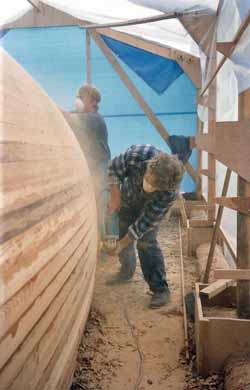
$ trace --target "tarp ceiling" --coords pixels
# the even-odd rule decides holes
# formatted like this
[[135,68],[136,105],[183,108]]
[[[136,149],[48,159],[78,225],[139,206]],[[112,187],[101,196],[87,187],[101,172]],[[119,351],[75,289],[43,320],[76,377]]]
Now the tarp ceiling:
[[0,11],[0,26],[13,22],[18,19],[30,10],[32,7],[28,2],[27,0],[13,0],[9,1],[1,2]]

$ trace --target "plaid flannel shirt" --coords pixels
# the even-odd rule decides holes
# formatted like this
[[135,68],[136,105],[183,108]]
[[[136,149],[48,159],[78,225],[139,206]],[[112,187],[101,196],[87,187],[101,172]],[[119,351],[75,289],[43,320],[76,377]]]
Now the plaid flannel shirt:
[[130,212],[139,215],[135,222],[129,227],[128,233],[131,238],[138,240],[146,233],[154,228],[163,218],[176,198],[176,192],[158,191],[151,193],[146,193],[143,189],[143,179],[147,166],[147,162],[152,159],[161,152],[160,150],[151,145],[147,144],[145,145],[133,145],[123,153],[111,160],[109,168],[109,176],[114,184],[114,182],[120,183],[121,187],[121,207],[126,209]]

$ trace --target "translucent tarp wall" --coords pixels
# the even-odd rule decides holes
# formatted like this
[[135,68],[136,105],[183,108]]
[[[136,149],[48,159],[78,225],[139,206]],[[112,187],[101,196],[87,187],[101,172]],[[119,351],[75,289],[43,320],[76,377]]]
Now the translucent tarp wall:
[[[60,107],[67,110],[73,110],[76,90],[85,80],[85,32],[76,27],[62,27],[58,28],[40,28],[12,30],[1,39],[5,48],[42,86]],[[110,144],[113,156],[132,144],[139,143],[151,143],[168,152],[167,146],[126,88],[98,48],[92,42],[91,49],[91,58],[93,82],[102,92],[102,101],[100,107],[100,111],[105,117],[108,126]],[[133,81],[145,99],[171,134],[196,134],[196,90],[192,83],[185,74],[181,75],[169,88],[163,95],[159,96],[128,68],[122,64]],[[183,185],[182,190],[189,191],[194,190],[194,182],[186,175]],[[196,155],[194,154],[190,160],[196,167]]]

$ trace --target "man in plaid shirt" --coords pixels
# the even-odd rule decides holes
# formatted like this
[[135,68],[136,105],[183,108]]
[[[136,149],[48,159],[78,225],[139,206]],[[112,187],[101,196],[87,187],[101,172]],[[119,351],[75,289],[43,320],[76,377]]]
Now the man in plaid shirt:
[[171,138],[171,148],[178,156],[172,156],[163,152],[151,145],[134,145],[111,161],[109,169],[109,175],[112,182],[111,196],[108,208],[109,215],[119,209],[119,234],[120,238],[116,250],[111,254],[119,256],[121,267],[119,274],[109,281],[108,284],[126,281],[132,278],[136,267],[135,242],[137,248],[143,275],[153,294],[150,307],[156,308],[168,303],[169,293],[166,277],[164,258],[157,240],[157,235],[159,228],[159,224],[175,200],[184,171],[182,161],[187,160],[191,153],[189,146],[189,139],[185,137]]

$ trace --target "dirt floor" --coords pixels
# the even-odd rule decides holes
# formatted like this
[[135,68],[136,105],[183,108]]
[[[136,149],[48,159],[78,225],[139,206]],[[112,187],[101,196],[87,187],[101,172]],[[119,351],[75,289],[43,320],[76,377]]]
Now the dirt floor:
[[[171,292],[171,302],[166,306],[157,310],[152,310],[147,307],[150,300],[147,285],[143,279],[139,263],[133,280],[129,283],[110,287],[105,284],[107,278],[119,270],[118,260],[109,258],[105,261],[100,261],[97,268],[96,285],[92,311],[79,351],[77,368],[71,390],[156,390],[223,389],[220,378],[216,375],[205,380],[195,377],[194,366],[195,356],[192,356],[192,342],[190,349],[191,357],[188,363],[185,358],[182,304],[180,282],[180,258],[178,216],[172,216],[169,222],[163,222],[161,228],[159,236],[162,248],[165,255],[167,267],[167,277]],[[183,230],[183,237],[185,276],[185,284],[186,292],[190,292],[196,279],[195,259],[185,257],[186,234]],[[192,338],[192,325],[189,332]]]

